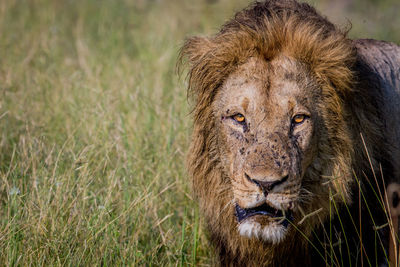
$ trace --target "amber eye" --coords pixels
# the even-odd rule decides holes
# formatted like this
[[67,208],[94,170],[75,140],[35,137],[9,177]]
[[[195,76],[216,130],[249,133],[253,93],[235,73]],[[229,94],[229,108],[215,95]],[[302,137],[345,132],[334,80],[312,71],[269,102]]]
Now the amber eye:
[[245,117],[241,114],[239,113],[235,115],[234,114],[233,118],[236,122],[243,123],[245,121]]
[[299,124],[303,122],[306,118],[306,116],[302,114],[297,114],[299,115],[295,115],[292,120],[293,123],[295,124]]

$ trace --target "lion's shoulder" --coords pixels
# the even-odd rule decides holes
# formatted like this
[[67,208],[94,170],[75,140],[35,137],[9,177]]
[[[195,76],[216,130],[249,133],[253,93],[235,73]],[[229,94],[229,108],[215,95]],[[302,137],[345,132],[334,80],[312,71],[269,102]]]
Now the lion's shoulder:
[[[371,39],[361,39],[352,41],[356,49],[358,58],[355,70],[358,72],[358,79],[363,90],[369,91],[368,93],[375,97],[379,97],[378,104],[379,102],[378,110],[384,123],[381,130],[388,144],[389,153],[394,161],[393,166],[400,166],[400,88],[400,46],[390,42],[382,41]],[[400,168],[397,167],[397,172],[400,176]]]
[[394,43],[382,41],[371,39],[360,39],[358,40],[354,40],[354,44],[358,54],[371,68],[375,72],[381,77],[382,81],[392,88],[399,92],[400,88],[400,47]]

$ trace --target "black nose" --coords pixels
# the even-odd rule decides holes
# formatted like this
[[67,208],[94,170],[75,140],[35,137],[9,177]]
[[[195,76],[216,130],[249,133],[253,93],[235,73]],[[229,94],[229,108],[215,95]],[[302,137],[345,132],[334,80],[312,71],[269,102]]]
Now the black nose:
[[264,181],[260,180],[252,179],[246,174],[245,173],[246,178],[260,187],[263,192],[264,196],[267,196],[270,191],[276,186],[283,183],[288,179],[288,175],[287,175],[282,178],[278,180],[270,181]]

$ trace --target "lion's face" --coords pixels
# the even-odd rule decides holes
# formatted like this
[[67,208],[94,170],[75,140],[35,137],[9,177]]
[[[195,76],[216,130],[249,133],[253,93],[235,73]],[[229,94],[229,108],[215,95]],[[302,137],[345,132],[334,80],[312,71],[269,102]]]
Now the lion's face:
[[274,243],[280,242],[284,238],[291,219],[301,203],[303,179],[317,152],[318,134],[315,130],[320,122],[321,116],[317,110],[319,101],[320,89],[315,82],[306,67],[295,60],[281,56],[269,62],[259,58],[251,58],[228,77],[217,94],[213,105],[213,109],[218,129],[219,156],[224,167],[224,173],[230,178],[236,209],[236,215],[238,222],[238,230],[242,236],[259,238]]

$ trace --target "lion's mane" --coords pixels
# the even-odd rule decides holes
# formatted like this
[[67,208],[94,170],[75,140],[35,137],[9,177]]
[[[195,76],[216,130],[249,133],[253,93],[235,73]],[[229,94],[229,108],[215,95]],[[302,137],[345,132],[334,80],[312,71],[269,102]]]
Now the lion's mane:
[[[371,165],[376,171],[383,169],[386,175],[392,173],[391,162],[387,160],[389,151],[381,132],[382,124],[382,115],[379,110],[382,100],[379,90],[365,90],[379,84],[373,76],[369,75],[369,68],[358,55],[354,42],[346,37],[347,32],[336,27],[307,4],[289,0],[271,0],[264,2],[257,2],[237,14],[233,19],[226,23],[216,35],[211,37],[195,37],[187,39],[181,51],[181,57],[186,58],[189,65],[189,92],[193,94],[195,104],[193,112],[194,122],[192,138],[187,161],[194,192],[200,203],[200,207],[206,219],[211,241],[217,249],[222,264],[244,265],[258,263],[283,266],[291,264],[312,262],[314,253],[319,258],[310,243],[313,239],[312,232],[318,236],[322,224],[328,221],[330,208],[329,193],[339,203],[336,210],[344,214],[340,223],[345,225],[337,229],[346,229],[346,238],[360,240],[359,232],[353,229],[359,218],[345,218],[348,213],[358,214],[358,188],[363,188],[366,198],[374,198],[373,194],[369,193],[370,183],[376,182],[365,178],[372,177]],[[253,56],[261,56],[267,61],[282,53],[305,63],[321,87],[324,101],[323,111],[324,129],[320,129],[323,133],[324,137],[320,144],[319,159],[327,173],[338,178],[326,189],[311,185],[306,189],[312,191],[314,198],[306,212],[324,208],[319,217],[326,220],[321,222],[316,216],[312,217],[299,229],[293,231],[292,236],[277,245],[270,245],[257,240],[249,239],[239,236],[236,227],[237,223],[234,214],[229,178],[224,174],[219,157],[216,129],[212,111],[212,104],[217,91],[227,77],[240,65]],[[307,173],[315,181],[322,179],[320,172],[311,170]],[[382,209],[371,208],[372,213],[382,215]],[[363,214],[360,219],[365,219],[365,230],[370,228]]]

